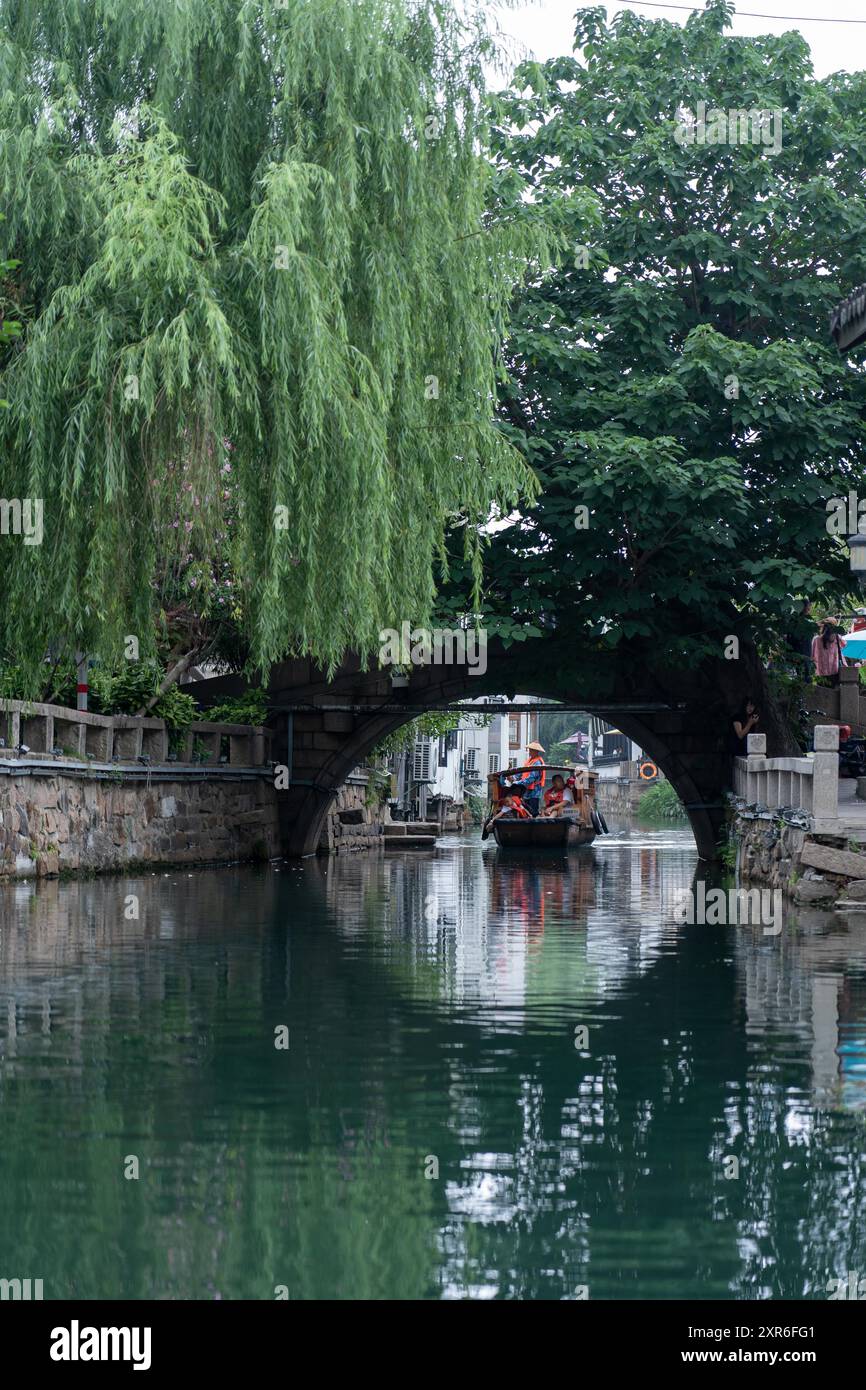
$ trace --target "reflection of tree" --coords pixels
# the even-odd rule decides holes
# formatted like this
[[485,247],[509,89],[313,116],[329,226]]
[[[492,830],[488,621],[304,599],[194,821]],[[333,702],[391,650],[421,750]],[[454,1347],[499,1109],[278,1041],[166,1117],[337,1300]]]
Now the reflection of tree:
[[[272,1297],[277,1284],[287,1284],[291,1297],[421,1297],[435,1291],[434,1184],[424,1180],[424,1155],[435,1151],[436,1130],[395,1113],[388,1092],[388,1055],[373,1061],[341,1034],[329,1043],[329,1028],[354,1016],[366,1038],[379,1031],[379,1001],[366,1011],[334,938],[318,929],[318,897],[311,895],[318,930],[304,940],[315,967],[293,991],[286,928],[298,900],[287,878],[245,871],[40,886],[13,928],[4,924],[0,1095],[4,1116],[0,1185],[17,1198],[0,1206],[0,1247],[6,1260],[45,1279],[47,1297]],[[123,902],[129,892],[140,897],[140,921],[123,921]],[[273,1028],[284,1021],[290,1028],[290,1051],[275,1050]],[[132,1153],[140,1159],[140,1180],[123,1179],[123,1158]]]
[[[823,1296],[828,1276],[866,1267],[861,1119],[812,1103],[808,1017],[796,977],[819,960],[845,978],[844,1021],[856,1027],[862,962],[852,941],[784,932],[780,941],[647,919],[643,887],[658,884],[658,865],[624,853],[594,880],[597,903],[575,908],[570,876],[531,952],[496,872],[462,851],[455,860],[372,856],[282,872],[245,871],[45,885],[22,897],[15,926],[5,919],[0,962],[1,1248],[5,1274],[45,1278],[48,1296],[271,1297],[285,1283],[292,1297],[563,1297],[585,1282],[592,1297]],[[132,1152],[142,1161],[139,1182],[123,1180],[122,1159]],[[140,895],[140,921],[123,921],[124,896]],[[589,1049],[575,1050],[573,1032],[579,1022],[589,1027]],[[739,1157],[740,1179],[725,1181],[722,1158]],[[287,1053],[272,1044],[279,1023],[291,1030]],[[439,1180],[423,1178],[427,1154],[439,1159]]]

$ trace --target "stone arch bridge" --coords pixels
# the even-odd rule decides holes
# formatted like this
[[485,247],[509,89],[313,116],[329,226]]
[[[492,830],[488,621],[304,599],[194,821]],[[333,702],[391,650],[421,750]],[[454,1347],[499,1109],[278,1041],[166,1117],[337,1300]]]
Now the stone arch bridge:
[[[667,670],[652,665],[650,657],[634,649],[620,655],[575,653],[575,649],[550,637],[505,647],[489,642],[485,674],[472,674],[466,665],[430,665],[414,668],[408,677],[395,678],[389,668],[364,670],[360,660],[350,655],[330,677],[307,660],[292,660],[273,667],[268,684],[269,725],[274,731],[273,758],[289,769],[289,787],[278,792],[282,849],[290,857],[315,854],[327,811],[343,781],[383,738],[424,711],[452,708],[461,700],[496,694],[532,695],[596,714],[623,730],[659,765],[676,790],[688,813],[700,857],[714,859],[724,817],[723,793],[731,783],[730,720],[747,693],[765,696],[763,673],[753,653],[744,653],[739,661],[711,661],[694,670]],[[239,677],[223,677],[196,684],[196,696],[205,707],[247,688]],[[791,752],[784,730],[769,723],[769,752]]]

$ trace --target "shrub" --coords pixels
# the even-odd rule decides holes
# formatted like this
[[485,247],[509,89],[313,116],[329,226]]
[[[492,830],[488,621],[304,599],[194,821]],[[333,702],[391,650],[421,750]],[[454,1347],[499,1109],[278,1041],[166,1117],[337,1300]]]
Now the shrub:
[[484,796],[479,796],[472,794],[468,794],[465,799],[467,807],[470,813],[473,824],[477,826],[483,824],[485,817],[487,804]]
[[217,722],[245,724],[260,726],[265,723],[267,716],[267,698],[264,690],[256,689],[247,691],[243,695],[226,700],[204,711],[201,716],[209,721]]
[[683,818],[687,814],[671,783],[663,780],[650,788],[639,801],[638,813],[641,818],[657,821]]

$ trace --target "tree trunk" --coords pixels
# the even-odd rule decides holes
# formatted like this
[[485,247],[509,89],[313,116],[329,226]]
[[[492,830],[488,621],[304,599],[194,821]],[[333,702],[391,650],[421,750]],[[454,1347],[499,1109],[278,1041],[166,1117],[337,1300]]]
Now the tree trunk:
[[747,688],[760,712],[761,717],[755,732],[767,734],[767,755],[771,757],[786,756],[801,756],[801,752],[786,714],[772,694],[766,673],[756,651],[749,643],[743,642],[741,646],[741,657],[748,675]]
[[136,713],[136,717],[146,716],[163,694],[175,684],[190,666],[199,652],[200,648],[194,648],[181,657],[167,672],[159,686],[157,691]]

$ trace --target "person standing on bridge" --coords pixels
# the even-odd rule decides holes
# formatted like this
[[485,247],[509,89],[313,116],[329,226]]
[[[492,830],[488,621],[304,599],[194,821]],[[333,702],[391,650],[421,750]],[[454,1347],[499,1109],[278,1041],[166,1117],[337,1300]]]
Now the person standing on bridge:
[[543,755],[545,751],[540,743],[533,741],[526,746],[531,755],[524,771],[508,780],[522,789],[523,804],[533,817],[538,815],[541,795],[544,788],[546,775]]
[[814,663],[816,676],[829,678],[832,687],[839,685],[839,668],[847,664],[843,654],[838,619],[834,617],[827,617],[820,623],[819,630],[812,642],[812,659]]
[[732,755],[746,757],[748,753],[748,734],[755,731],[760,718],[759,712],[751,697],[747,697],[739,713],[732,721],[731,750]]

